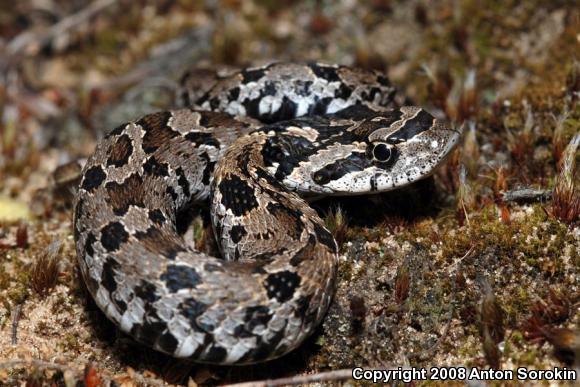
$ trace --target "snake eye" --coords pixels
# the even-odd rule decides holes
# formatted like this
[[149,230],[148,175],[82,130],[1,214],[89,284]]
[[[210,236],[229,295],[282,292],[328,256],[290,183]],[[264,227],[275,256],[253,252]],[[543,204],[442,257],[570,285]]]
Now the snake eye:
[[391,161],[395,154],[395,148],[391,144],[381,143],[372,144],[370,155],[371,155],[373,159],[381,163],[385,163]]

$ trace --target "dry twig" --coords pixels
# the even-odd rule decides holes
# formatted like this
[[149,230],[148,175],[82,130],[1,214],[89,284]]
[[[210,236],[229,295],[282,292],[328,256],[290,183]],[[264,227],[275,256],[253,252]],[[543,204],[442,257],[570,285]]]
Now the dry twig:
[[529,188],[524,188],[520,189],[516,189],[504,192],[502,195],[503,202],[523,202],[544,201],[550,199],[552,195],[552,190],[539,189]]
[[14,309],[13,313],[12,324],[12,329],[11,344],[16,346],[17,342],[17,335],[18,325],[20,318],[21,314],[22,304],[18,304]]
[[40,34],[26,31],[18,35],[10,41],[7,47],[7,52],[9,56],[16,56],[30,52],[38,52],[41,48],[45,47],[58,37],[61,36],[71,29],[85,22],[103,10],[117,3],[117,0],[96,0],[80,11],[66,17],[52,26],[46,31]]
[[352,369],[341,369],[309,375],[302,375],[284,378],[247,382],[225,385],[222,387],[272,387],[290,385],[302,385],[308,383],[348,380],[352,378]]

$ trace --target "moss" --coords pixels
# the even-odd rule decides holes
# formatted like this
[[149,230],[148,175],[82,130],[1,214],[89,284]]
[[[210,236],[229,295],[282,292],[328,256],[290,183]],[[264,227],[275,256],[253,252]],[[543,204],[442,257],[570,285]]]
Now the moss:
[[80,347],[80,343],[78,338],[77,335],[73,334],[69,334],[64,337],[64,338],[63,342],[67,349],[74,350],[72,351],[78,352]]
[[540,356],[537,349],[534,347],[530,347],[524,352],[519,354],[519,355],[516,359],[518,365],[522,366],[527,365],[532,365],[536,364],[537,361]]
[[22,304],[29,297],[30,293],[29,289],[24,285],[23,284],[19,284],[19,285],[14,286],[9,290],[8,295],[8,296],[14,306],[15,305]]
[[504,309],[506,313],[507,320],[513,325],[517,323],[522,316],[522,313],[526,312],[531,302],[531,297],[527,289],[523,287],[521,287],[514,290],[514,292],[510,293],[509,296],[504,304]]

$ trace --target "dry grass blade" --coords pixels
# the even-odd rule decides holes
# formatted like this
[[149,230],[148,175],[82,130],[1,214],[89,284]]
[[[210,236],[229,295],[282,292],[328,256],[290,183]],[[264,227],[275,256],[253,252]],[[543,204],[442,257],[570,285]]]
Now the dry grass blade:
[[331,211],[325,218],[325,225],[327,229],[331,232],[337,242],[339,248],[347,238],[348,228],[348,221],[345,216],[340,206],[335,208],[337,209]]
[[469,214],[468,216],[468,209],[473,208],[475,204],[475,196],[471,187],[467,180],[467,171],[463,163],[459,168],[459,178],[460,184],[456,194],[457,208],[457,218],[462,226],[464,221],[470,228]]
[[40,296],[46,296],[50,290],[56,286],[59,273],[59,253],[62,245],[61,241],[57,240],[52,242],[42,254],[38,256],[36,261],[31,268],[30,277],[30,284],[32,289]]
[[526,339],[533,343],[543,344],[546,341],[550,341],[551,334],[554,329],[553,325],[562,323],[568,320],[571,314],[572,308],[572,302],[562,290],[549,289],[548,297],[538,300],[531,308],[531,315],[523,324],[521,328]]
[[578,148],[580,144],[580,134],[576,134],[566,148],[562,157],[562,165],[560,173],[557,177],[553,194],[553,199],[550,214],[563,222],[570,224],[577,222],[580,215],[580,189],[577,184],[578,178],[578,172],[576,168],[576,160]]

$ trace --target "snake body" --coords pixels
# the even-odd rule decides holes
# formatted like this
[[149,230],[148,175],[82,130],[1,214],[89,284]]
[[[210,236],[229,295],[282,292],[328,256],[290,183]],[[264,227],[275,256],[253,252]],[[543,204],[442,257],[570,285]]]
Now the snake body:
[[[381,73],[321,64],[274,64],[241,71],[219,78],[207,89],[186,91],[183,95],[192,108],[155,113],[113,129],[99,144],[84,168],[75,203],[73,226],[80,268],[90,293],[107,317],[137,341],[173,356],[207,363],[247,364],[276,358],[297,347],[318,326],[332,299],[337,277],[337,244],[323,222],[303,197],[327,195],[345,195],[386,191],[430,175],[456,143],[459,135],[419,107],[393,107],[394,89]],[[209,199],[215,233],[223,258],[212,257],[192,249],[177,231],[178,214],[192,205]]]

